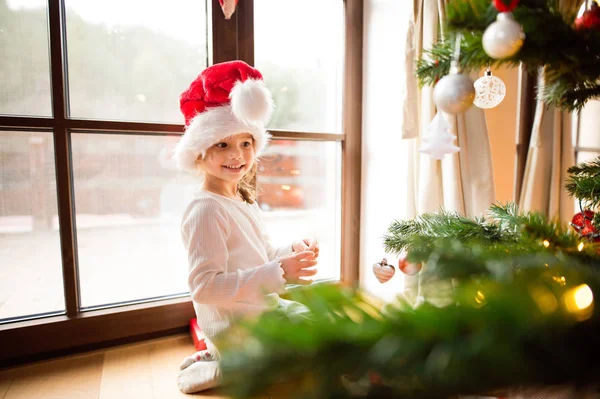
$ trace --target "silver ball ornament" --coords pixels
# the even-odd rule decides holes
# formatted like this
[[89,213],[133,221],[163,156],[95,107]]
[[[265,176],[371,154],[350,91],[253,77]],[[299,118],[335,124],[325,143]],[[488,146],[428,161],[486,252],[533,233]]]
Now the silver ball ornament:
[[484,50],[489,57],[496,59],[503,59],[508,58],[516,54],[522,46],[525,39],[525,35],[520,24],[514,20],[512,13],[508,12],[498,13],[496,21],[489,25],[483,34],[482,43]]
[[433,93],[433,98],[437,108],[447,113],[456,114],[466,111],[473,103],[475,96],[475,90],[473,81],[466,75],[459,72],[457,68],[452,68],[450,73],[439,80],[435,86]]

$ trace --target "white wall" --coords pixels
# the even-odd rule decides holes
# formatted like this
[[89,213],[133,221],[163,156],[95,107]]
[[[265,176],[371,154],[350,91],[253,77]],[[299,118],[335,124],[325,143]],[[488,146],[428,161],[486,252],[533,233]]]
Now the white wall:
[[[372,272],[372,265],[386,255],[383,249],[383,236],[394,219],[403,219],[406,200],[405,192],[407,173],[401,161],[407,154],[407,143],[401,140],[400,129],[402,116],[399,92],[404,91],[401,75],[404,71],[404,45],[409,13],[412,13],[412,2],[393,0],[365,0],[364,6],[363,63],[363,105],[361,227],[361,288],[384,299],[390,299],[403,289],[403,274],[397,270],[395,275],[389,282],[382,284],[377,281]],[[388,261],[396,263],[397,258],[388,254]]]

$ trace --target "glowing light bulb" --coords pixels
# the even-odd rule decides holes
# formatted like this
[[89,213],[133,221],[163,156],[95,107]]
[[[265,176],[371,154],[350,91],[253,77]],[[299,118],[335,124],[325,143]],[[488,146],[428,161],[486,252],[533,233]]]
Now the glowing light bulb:
[[575,288],[574,295],[575,304],[578,309],[582,310],[587,308],[592,305],[593,301],[593,293],[589,286],[584,284]]
[[543,246],[547,248],[550,246],[550,242],[548,240],[544,240],[543,242]]
[[481,291],[477,291],[476,298],[475,296],[475,301],[479,304],[483,304],[485,301],[485,296]]
[[560,276],[562,277],[553,277],[553,280],[563,286],[567,285],[566,284],[566,280],[564,276]]
[[563,296],[563,302],[567,311],[571,313],[580,321],[584,320],[590,317],[592,313],[594,298],[593,292],[589,286],[585,284],[582,284],[566,292]]
[[578,251],[582,252],[580,251],[582,251],[584,247],[584,243],[582,242],[580,242],[577,247]]

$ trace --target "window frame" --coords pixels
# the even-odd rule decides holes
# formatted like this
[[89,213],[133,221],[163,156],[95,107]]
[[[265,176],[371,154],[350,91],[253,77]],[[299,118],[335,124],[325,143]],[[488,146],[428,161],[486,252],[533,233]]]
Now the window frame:
[[[68,117],[68,85],[66,79],[66,37],[64,0],[48,0],[48,10],[52,105],[53,117],[0,116],[0,132],[8,130],[39,131],[49,132],[53,135],[56,175],[63,279],[66,311],[63,315],[37,318],[0,325],[0,341],[8,343],[0,354],[0,367],[136,341],[187,331],[189,320],[196,316],[189,296],[170,298],[81,312],[78,282],[71,134],[75,133],[153,135],[183,135],[183,124],[144,123],[78,119]],[[363,0],[338,0],[344,2],[345,14],[345,38],[342,119],[342,132],[337,134],[280,130],[269,130],[274,139],[324,141],[340,141],[342,154],[341,255],[341,284],[355,285],[359,278],[362,99],[362,50]],[[217,0],[207,0],[208,29],[212,29],[212,42],[208,44],[209,65],[238,58],[254,65],[254,0],[241,0],[231,19],[225,20]]]

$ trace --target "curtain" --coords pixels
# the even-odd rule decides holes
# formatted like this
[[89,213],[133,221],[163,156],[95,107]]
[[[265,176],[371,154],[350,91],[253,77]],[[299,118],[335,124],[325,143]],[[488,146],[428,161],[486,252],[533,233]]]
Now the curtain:
[[[415,61],[423,55],[423,49],[430,49],[438,36],[438,28],[444,24],[446,0],[413,0],[413,11],[409,25],[407,41],[412,45],[407,46],[405,68],[406,66],[407,101],[403,108],[405,117],[402,132],[403,139],[412,141],[412,151],[406,161],[406,166],[412,176],[407,192],[409,199],[406,204],[406,214],[411,218],[423,213],[436,211],[441,208],[457,212],[466,216],[478,216],[485,212],[495,200],[495,193],[490,144],[483,110],[473,106],[467,112],[457,115],[444,114],[453,134],[457,135],[457,145],[461,148],[458,153],[446,156],[442,161],[432,160],[426,155],[418,152],[421,144],[421,137],[427,133],[427,127],[435,115],[436,109],[433,100],[433,87],[418,88],[415,67]],[[409,300],[416,300],[419,293],[419,276],[405,278],[405,294]]]
[[[525,84],[527,78],[521,78],[520,99],[517,132],[529,129],[531,133],[522,180],[518,174],[516,181],[517,200],[521,210],[539,212],[553,218],[558,218],[564,222],[570,221],[575,211],[575,202],[568,195],[565,189],[565,180],[567,176],[566,170],[575,163],[573,143],[574,131],[573,127],[574,117],[571,113],[557,109],[533,98],[533,86]],[[559,8],[563,15],[574,15],[582,4],[582,0],[559,0]],[[523,101],[535,101],[535,110],[532,122],[525,112],[521,112],[528,107]],[[544,82],[543,70],[539,70],[537,78],[537,86],[541,87]],[[526,72],[521,66],[520,77],[524,76]],[[517,146],[522,145],[518,137]]]

